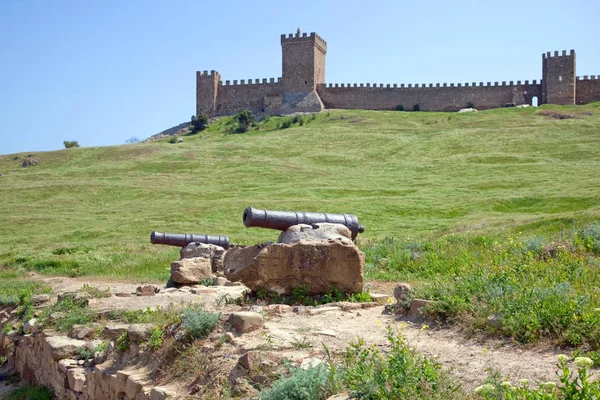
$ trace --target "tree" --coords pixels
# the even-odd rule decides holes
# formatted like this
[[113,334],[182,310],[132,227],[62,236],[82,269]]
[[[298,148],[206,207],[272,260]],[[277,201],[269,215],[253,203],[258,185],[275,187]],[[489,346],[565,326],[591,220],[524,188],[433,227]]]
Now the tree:
[[247,132],[250,126],[254,125],[255,121],[255,119],[254,115],[251,111],[246,109],[237,114],[236,113],[235,119],[236,118],[239,126],[238,128],[238,132],[242,133]]
[[204,130],[208,127],[209,123],[209,119],[207,114],[203,113],[199,113],[198,116],[191,116],[192,132],[193,134]]
[[69,148],[80,147],[78,141],[69,141],[65,140],[66,141],[63,141],[64,146],[67,150]]
[[127,144],[132,144],[140,142],[140,139],[138,137],[134,136],[131,137],[124,142]]

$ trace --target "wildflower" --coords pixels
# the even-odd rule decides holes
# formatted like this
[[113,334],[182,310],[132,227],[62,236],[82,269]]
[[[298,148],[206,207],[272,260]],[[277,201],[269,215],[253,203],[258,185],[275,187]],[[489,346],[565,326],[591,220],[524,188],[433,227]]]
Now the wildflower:
[[430,327],[426,324],[424,324],[420,329],[420,331],[423,331],[429,328]]
[[394,302],[392,298],[390,297],[388,297],[387,304],[391,306],[392,306]]
[[588,368],[592,366],[593,365],[593,361],[590,358],[586,357],[576,357],[574,361],[575,365],[580,368]]
[[500,386],[506,389],[511,389],[512,387],[511,383],[508,381],[504,381],[500,383]]
[[494,385],[490,384],[485,384],[480,386],[475,389],[475,394],[479,394],[484,395],[493,393],[495,390],[495,389]]
[[556,387],[556,383],[551,381],[547,382],[542,384],[543,388],[549,392],[551,392]]
[[567,362],[569,359],[569,357],[563,354],[561,354],[557,356],[558,361],[561,363]]
[[381,326],[381,321],[377,319],[376,321],[375,321],[377,326]]
[[529,380],[527,379],[521,379],[520,381],[521,385],[526,386],[529,384]]
[[405,322],[402,322],[400,325],[401,329],[405,329],[407,325]]

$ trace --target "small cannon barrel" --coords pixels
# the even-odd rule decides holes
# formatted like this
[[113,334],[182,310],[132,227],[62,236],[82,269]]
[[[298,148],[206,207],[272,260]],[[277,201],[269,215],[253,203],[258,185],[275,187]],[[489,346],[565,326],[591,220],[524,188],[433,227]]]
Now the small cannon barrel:
[[258,227],[282,230],[286,230],[291,226],[299,224],[331,223],[342,224],[349,228],[352,233],[352,240],[354,240],[359,233],[363,233],[365,228],[359,224],[358,219],[355,215],[349,214],[334,214],[314,212],[294,212],[265,210],[249,207],[244,210],[243,217],[243,222],[246,227]]
[[174,246],[184,247],[190,243],[195,242],[220,246],[227,249],[234,245],[230,242],[228,236],[222,235],[191,234],[179,234],[161,233],[153,231],[150,237],[151,244],[162,244]]

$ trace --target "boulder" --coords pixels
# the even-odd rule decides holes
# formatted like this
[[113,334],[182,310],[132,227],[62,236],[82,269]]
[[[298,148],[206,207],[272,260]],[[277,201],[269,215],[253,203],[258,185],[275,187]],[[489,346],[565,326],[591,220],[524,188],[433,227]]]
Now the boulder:
[[153,296],[157,293],[159,293],[160,289],[153,285],[148,285],[143,285],[136,288],[136,291],[137,295],[142,296]]
[[365,255],[349,239],[330,239],[322,241],[302,241],[290,244],[277,243],[266,247],[256,246],[230,249],[225,256],[225,276],[232,281],[240,281],[251,290],[264,289],[268,291],[274,291],[281,295],[291,295],[294,288],[306,285],[307,295],[315,295],[327,293],[333,286],[345,293],[361,293],[363,289],[363,276]]
[[472,108],[463,108],[458,111],[458,113],[472,112],[476,112],[479,110]]
[[191,258],[185,258],[171,263],[171,280],[176,283],[183,284],[194,284],[206,279],[214,278],[212,271],[210,258],[198,257]]
[[412,289],[412,287],[407,283],[399,283],[394,290],[394,296],[396,299],[398,303],[404,303],[410,300],[410,296]]
[[40,294],[32,296],[31,300],[33,304],[37,305],[42,303],[47,302],[50,300],[50,296],[47,294]]
[[421,309],[426,306],[433,303],[434,302],[430,300],[420,299],[416,299],[416,298],[411,300],[410,305],[408,312],[408,316],[420,318],[421,316]]
[[341,224],[325,223],[317,223],[312,225],[302,224],[295,225],[290,227],[279,235],[278,243],[295,243],[304,240],[312,241],[317,240],[340,239],[351,239],[352,233],[349,228]]
[[44,351],[46,355],[56,361],[66,358],[71,358],[76,354],[78,350],[86,345],[86,341],[71,339],[65,337],[49,336],[44,339]]
[[233,328],[235,328],[239,334],[250,332],[254,330],[262,328],[264,325],[264,320],[262,315],[258,313],[254,312],[236,312],[231,314],[229,318],[229,322]]
[[141,342],[145,341],[149,339],[152,333],[154,326],[153,324],[131,324],[128,329],[128,339],[133,342]]
[[128,331],[128,329],[129,325],[125,324],[114,323],[110,323],[105,326],[102,333],[104,337],[109,338],[107,339],[115,340]]
[[211,261],[211,268],[212,272],[223,271],[223,259],[226,251],[223,247],[211,244],[208,244],[193,242],[182,248],[180,252],[180,260],[188,258],[193,258],[198,257],[209,258]]
[[23,330],[25,334],[30,334],[34,332],[38,327],[38,323],[37,325],[38,320],[36,318],[32,318],[24,323],[23,326]]
[[98,332],[102,327],[98,324],[93,324],[91,325],[73,325],[68,334],[70,338],[81,340],[88,339],[92,339],[96,337]]
[[70,389],[76,392],[83,392],[84,387],[86,382],[86,376],[84,368],[73,368],[68,370],[67,371],[67,380],[69,389]]

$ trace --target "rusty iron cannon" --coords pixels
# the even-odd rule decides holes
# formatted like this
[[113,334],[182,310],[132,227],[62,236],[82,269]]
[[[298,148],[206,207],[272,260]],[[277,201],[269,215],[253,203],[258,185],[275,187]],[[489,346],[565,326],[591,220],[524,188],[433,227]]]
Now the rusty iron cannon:
[[184,247],[191,243],[196,242],[220,246],[226,249],[233,247],[233,243],[230,242],[228,236],[222,235],[191,234],[180,234],[162,233],[153,231],[150,237],[151,244],[162,244],[174,246]]
[[356,238],[359,233],[364,233],[365,227],[359,224],[357,216],[350,214],[334,214],[315,212],[298,212],[276,211],[266,210],[249,207],[244,210],[243,217],[243,222],[246,227],[260,227],[285,231],[291,226],[299,224],[305,224],[309,225],[319,223],[333,223],[345,225],[352,233],[352,241]]

